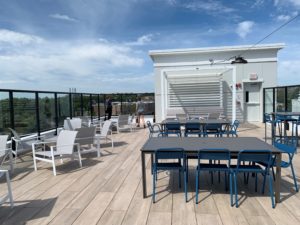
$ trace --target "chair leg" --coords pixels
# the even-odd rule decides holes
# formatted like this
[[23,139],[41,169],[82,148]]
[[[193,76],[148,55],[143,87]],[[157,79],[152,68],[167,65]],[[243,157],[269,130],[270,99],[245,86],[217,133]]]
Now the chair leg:
[[230,196],[231,206],[233,206],[233,200],[232,185],[232,174],[233,173],[229,172],[229,183],[230,181],[229,185],[230,191]]
[[269,177],[269,190],[272,204],[272,208],[275,208],[274,196],[272,182],[273,182],[271,176],[270,175],[266,175]]
[[79,149],[78,154],[79,166],[82,167],[81,154]]
[[275,182],[275,174],[273,166],[271,167],[272,171],[273,179]]
[[298,192],[299,191],[297,182],[295,173],[292,162],[291,163],[291,168],[294,182],[296,192]]
[[35,154],[33,154],[34,170],[37,171],[37,166]]
[[257,192],[257,183],[258,179],[257,176],[257,172],[255,175],[255,192]]
[[184,187],[185,197],[185,201],[188,202],[187,189],[187,175],[185,170],[184,172]]
[[265,190],[265,186],[266,178],[267,174],[265,174],[267,173],[263,174],[264,177],[263,182],[262,189],[262,193],[263,195]]
[[237,174],[236,173],[232,174],[234,175],[234,184],[235,196],[236,208],[238,208],[238,200],[237,185]]
[[10,203],[11,208],[13,208],[14,205],[12,192],[10,179],[9,174],[9,172],[7,171],[5,171],[7,184],[8,191],[8,195]]
[[152,200],[154,204],[155,202],[155,188],[156,182],[155,184],[156,180],[157,172],[154,168],[153,175],[153,185],[152,196]]
[[196,184],[196,194],[195,192],[196,196],[196,204],[198,204],[198,196],[199,192],[198,194],[199,190],[198,191],[199,187],[199,177],[200,173],[198,169],[197,168],[196,175],[196,182],[195,180]]
[[181,170],[178,171],[179,175],[178,178],[179,188],[181,188]]
[[56,176],[56,172],[55,159],[53,155],[52,156],[52,160],[53,172],[54,176]]
[[229,190],[228,189],[227,180],[227,173],[226,171],[224,175],[225,181],[225,191]]

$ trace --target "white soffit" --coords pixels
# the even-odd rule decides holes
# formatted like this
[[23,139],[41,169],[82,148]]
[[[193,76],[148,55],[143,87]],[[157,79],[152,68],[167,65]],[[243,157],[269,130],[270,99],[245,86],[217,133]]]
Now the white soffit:
[[202,68],[201,67],[191,70],[175,70],[165,71],[165,73],[166,77],[171,78],[169,77],[190,76],[219,76],[231,69],[227,68]]

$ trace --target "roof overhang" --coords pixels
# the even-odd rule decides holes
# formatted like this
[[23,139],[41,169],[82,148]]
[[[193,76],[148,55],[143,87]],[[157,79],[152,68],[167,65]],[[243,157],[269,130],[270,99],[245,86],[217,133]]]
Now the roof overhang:
[[150,49],[149,54],[152,59],[153,60],[155,56],[166,56],[181,55],[200,54],[211,53],[232,52],[257,51],[255,50],[279,50],[285,47],[285,43],[274,43],[272,44],[266,44],[253,46],[253,45],[230,46],[216,47],[195,48],[177,49],[156,50],[151,50]]

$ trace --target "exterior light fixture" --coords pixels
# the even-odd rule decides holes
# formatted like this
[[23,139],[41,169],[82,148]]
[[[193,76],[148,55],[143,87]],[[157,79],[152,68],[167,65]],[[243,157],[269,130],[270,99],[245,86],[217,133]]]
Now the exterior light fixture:
[[231,63],[232,64],[245,64],[249,62],[243,58],[244,57],[238,56],[236,57],[235,58]]

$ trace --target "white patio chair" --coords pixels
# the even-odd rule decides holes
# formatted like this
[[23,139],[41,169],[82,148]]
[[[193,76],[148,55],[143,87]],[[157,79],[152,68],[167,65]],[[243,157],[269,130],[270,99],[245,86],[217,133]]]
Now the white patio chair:
[[[14,141],[15,145],[15,149],[12,149],[12,153],[14,154],[15,158],[15,164],[19,153],[19,152],[32,149],[31,148],[32,142],[36,143],[44,140],[44,136],[39,136],[35,135],[32,137],[26,137],[26,140],[22,139],[20,135],[13,129],[11,128],[7,128],[12,132],[13,136],[12,135],[11,139],[12,144]],[[30,144],[28,143],[29,141],[30,143]]]
[[0,168],[0,178],[4,175],[6,176],[7,188],[7,194],[3,195],[5,196],[0,197],[0,205],[5,202],[9,199],[10,204],[11,208],[15,205],[14,204],[12,192],[11,185],[10,181],[9,172],[8,170],[1,170]]
[[[46,146],[47,142],[34,143],[33,142],[32,147],[34,166],[36,172],[37,168],[36,160],[52,163],[54,176],[56,176],[55,157],[59,156],[61,160],[66,157],[70,157],[72,160],[77,155],[79,162],[80,167],[82,167],[81,157],[80,152],[80,147],[78,143],[75,143],[75,139],[78,132],[76,131],[70,131],[64,130],[59,133],[56,144],[55,146],[50,146],[50,151],[36,151],[38,147],[42,144]],[[78,147],[77,148],[77,152],[74,152],[74,146]]]
[[[101,131],[101,133],[100,134],[95,136],[97,138],[98,142],[97,144],[100,146],[100,141],[101,139],[105,139],[107,143],[107,139],[109,139],[110,140],[112,144],[112,149],[114,146],[114,144],[112,136],[112,132],[111,128],[112,122],[111,120],[106,120],[103,125]],[[107,136],[111,135],[110,136],[110,137]]]
[[[97,145],[95,149],[94,147],[95,143],[96,127],[94,126],[90,126],[92,127],[83,127],[75,130],[78,131],[75,141],[76,143],[80,144],[80,148],[81,154],[83,154],[93,152],[97,152],[97,157],[100,157],[100,144],[97,143]],[[88,149],[85,147],[86,145],[88,148]]]
[[128,115],[119,115],[117,123],[117,129],[118,133],[121,131],[127,131],[125,130],[129,131],[128,130],[132,131],[132,128],[130,120],[130,115],[126,114]]
[[12,173],[13,169],[12,154],[12,152],[11,148],[7,148],[7,143],[8,135],[0,135],[0,169],[7,158],[8,156],[9,158],[10,170]]
[[5,175],[6,176],[7,188],[8,191],[6,195],[0,197],[0,205],[5,202],[9,199],[10,203],[10,205],[12,208],[14,204],[13,199],[11,188],[9,173],[9,171],[1,168],[7,157],[9,157],[10,171],[12,172],[13,170],[12,153],[11,149],[7,148],[7,143],[8,135],[0,135],[0,178]]

